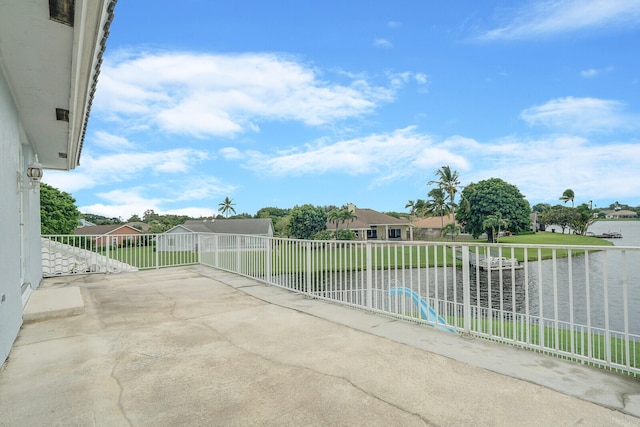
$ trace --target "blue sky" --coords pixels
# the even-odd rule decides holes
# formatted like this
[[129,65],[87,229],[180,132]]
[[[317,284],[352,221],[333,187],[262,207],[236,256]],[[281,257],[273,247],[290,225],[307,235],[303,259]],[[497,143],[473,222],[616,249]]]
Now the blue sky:
[[577,204],[591,200],[599,207],[615,202],[640,205],[640,0],[462,1],[268,1],[118,1],[79,167],[70,172],[47,171],[44,181],[73,195],[81,211],[126,219],[150,208],[161,214],[212,215],[226,196],[234,200],[236,212],[254,214],[263,206],[289,208],[299,204],[338,205],[349,203],[382,211],[404,211],[408,199],[425,198],[436,169],[446,164],[458,171],[463,185],[496,176],[517,186],[532,205],[541,202],[555,204],[565,188],[574,189]]

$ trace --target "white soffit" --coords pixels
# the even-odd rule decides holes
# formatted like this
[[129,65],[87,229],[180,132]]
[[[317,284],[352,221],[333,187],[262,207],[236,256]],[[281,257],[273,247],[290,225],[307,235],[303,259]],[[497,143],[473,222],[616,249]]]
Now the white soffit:
[[[103,52],[116,1],[112,0],[21,0],[0,2],[0,67],[9,85],[22,122],[27,140],[22,142],[31,144],[45,168],[66,170],[73,169],[78,165],[88,117]],[[64,20],[72,17],[73,26]],[[61,13],[50,15],[50,11]]]

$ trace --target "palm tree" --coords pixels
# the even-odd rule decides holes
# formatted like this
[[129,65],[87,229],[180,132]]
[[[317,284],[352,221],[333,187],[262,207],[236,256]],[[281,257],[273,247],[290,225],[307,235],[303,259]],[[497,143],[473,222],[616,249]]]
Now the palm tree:
[[406,203],[405,208],[410,208],[410,215],[415,216],[420,216],[424,215],[426,210],[427,210],[426,201],[422,199],[417,199],[417,201],[409,200],[407,204]]
[[[488,215],[483,222],[483,228],[487,229],[491,229],[492,241],[495,243],[499,243],[499,235],[501,231],[501,227],[508,228],[508,222],[502,218],[501,212],[493,215]],[[496,234],[495,230],[497,227],[498,233]]]
[[444,226],[442,230],[442,236],[444,237],[448,235],[451,235],[453,241],[455,240],[456,236],[460,234],[460,226],[456,225],[453,221],[445,226]]
[[328,222],[335,223],[336,231],[337,232],[339,224],[342,220],[343,215],[342,214],[343,211],[338,209],[332,209],[327,215]]
[[357,217],[353,211],[346,209],[342,210],[341,219],[341,223],[350,222],[351,222],[357,219]]
[[237,213],[233,207],[234,203],[233,204],[233,199],[229,199],[228,195],[223,201],[223,202],[219,203],[219,212],[221,212],[227,219],[229,215],[230,210],[233,214]]
[[575,195],[573,190],[569,189],[566,189],[563,193],[559,200],[563,201],[565,204],[569,201],[571,201],[572,205],[572,209],[574,206],[574,199]]
[[449,208],[455,222],[455,197],[460,185],[459,176],[457,171],[452,171],[449,165],[444,165],[434,173],[439,180],[428,181],[428,185],[432,185],[435,184],[445,192],[448,198]]
[[446,195],[443,189],[438,187],[432,189],[427,193],[430,198],[426,203],[425,208],[426,213],[430,214],[434,216],[441,216],[442,227],[440,228],[444,229],[444,215],[449,213],[449,207],[446,202]]
[[413,217],[417,216],[416,215],[416,212],[415,201],[411,200],[409,200],[405,206],[405,208],[410,208],[409,215]]

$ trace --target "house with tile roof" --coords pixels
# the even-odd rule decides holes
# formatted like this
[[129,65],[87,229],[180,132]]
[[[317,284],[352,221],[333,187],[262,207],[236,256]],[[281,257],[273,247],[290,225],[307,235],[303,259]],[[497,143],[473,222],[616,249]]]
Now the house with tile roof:
[[[353,204],[349,204],[348,209],[357,217],[352,221],[337,224],[338,229],[348,229],[355,232],[358,240],[386,240],[390,241],[413,240],[413,226],[409,220],[396,218],[386,214],[367,208],[358,208]],[[327,222],[327,230],[336,230],[336,223]]]

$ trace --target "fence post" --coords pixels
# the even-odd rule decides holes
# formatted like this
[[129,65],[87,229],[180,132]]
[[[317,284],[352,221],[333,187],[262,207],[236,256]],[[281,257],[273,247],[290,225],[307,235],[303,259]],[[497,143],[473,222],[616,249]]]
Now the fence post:
[[241,274],[242,274],[241,252],[240,241],[240,239],[238,235],[234,235],[233,238],[234,243],[236,248],[236,273]]
[[470,334],[471,318],[471,306],[470,283],[470,274],[469,251],[469,246],[463,244],[462,249],[462,263],[463,285],[463,300],[464,334]]
[[367,306],[368,310],[373,310],[373,290],[372,292],[373,284],[372,256],[372,244],[368,242],[365,244],[366,250],[366,292]]
[[105,273],[108,273],[109,271],[110,257],[110,249],[111,243],[109,238],[103,238],[103,241],[106,241],[106,249],[105,253],[106,257],[105,266]]
[[162,237],[158,234],[156,234],[155,237],[155,268],[159,270],[159,247],[160,239],[162,239],[162,245],[166,245],[167,243],[167,239]]
[[272,247],[274,243],[274,238],[270,237],[265,237],[264,240],[266,248],[265,249],[265,280],[266,283],[271,284],[272,266],[272,260],[273,252]]
[[311,241],[306,241],[305,248],[306,248],[305,259],[305,292],[307,295],[311,295],[311,289],[312,289],[311,285],[312,275],[311,271],[312,257],[312,250]]

